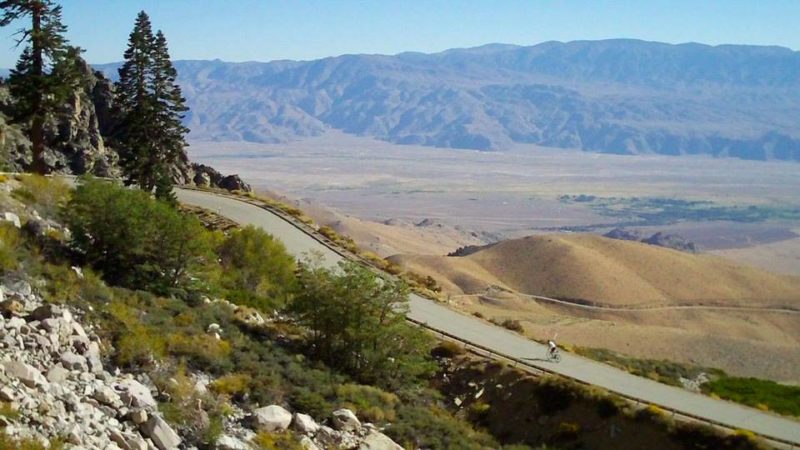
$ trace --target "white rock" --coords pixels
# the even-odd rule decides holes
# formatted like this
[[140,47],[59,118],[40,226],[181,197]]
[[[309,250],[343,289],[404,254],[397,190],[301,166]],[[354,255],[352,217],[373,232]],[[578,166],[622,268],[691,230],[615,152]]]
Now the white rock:
[[305,450],[320,450],[318,446],[307,436],[303,436],[300,440],[300,446]]
[[149,389],[137,381],[132,379],[127,379],[118,383],[114,386],[115,390],[119,393],[122,400],[126,406],[130,406],[144,408],[155,408],[157,404]]
[[216,450],[248,450],[249,448],[246,444],[239,439],[231,436],[226,435],[222,435],[217,439],[216,444]]
[[61,354],[60,361],[65,368],[69,370],[75,370],[84,371],[88,370],[87,362],[85,357],[81,356],[69,351],[68,351]]
[[10,222],[17,228],[21,228],[21,224],[20,219],[18,215],[10,212],[5,212],[3,218],[4,221]]
[[314,435],[319,430],[319,426],[314,420],[311,416],[305,414],[297,413],[293,417],[292,427],[296,430],[304,434],[310,435]]
[[10,386],[3,386],[0,390],[0,400],[7,402],[11,402],[15,400],[14,395],[14,390],[9,387]]
[[130,417],[134,424],[139,425],[147,421],[148,420],[148,416],[146,411],[142,409],[140,409],[131,412]]
[[332,415],[334,428],[341,431],[351,431],[356,432],[361,429],[361,424],[357,417],[350,409],[343,408],[336,411],[334,411]]
[[61,364],[57,364],[49,369],[47,372],[46,377],[47,380],[52,383],[60,383],[65,381],[69,375],[69,371],[64,368]]
[[27,298],[32,294],[32,289],[30,284],[26,281],[22,280],[19,280],[11,283],[7,286],[7,292],[15,294],[22,297]]
[[207,328],[207,333],[217,333],[221,332],[221,328],[219,324],[215,323],[211,323]]
[[27,386],[33,388],[37,386],[47,386],[48,382],[42,374],[35,368],[27,364],[16,361],[9,361],[2,363],[7,374],[19,379],[21,381]]
[[396,443],[387,436],[377,431],[372,431],[367,435],[358,448],[360,450],[404,450],[403,447]]
[[77,266],[72,266],[71,268],[76,274],[79,279],[83,279],[84,277],[84,275],[81,268]]
[[272,432],[277,431],[282,431],[288,428],[292,420],[292,414],[280,406],[276,405],[270,405],[270,406],[259,408],[253,411],[252,417],[254,426],[257,430]]
[[150,438],[157,447],[161,450],[169,450],[177,448],[180,445],[181,441],[180,437],[175,432],[161,417],[153,415],[142,426],[142,430],[143,434]]
[[118,394],[114,390],[107,386],[102,385],[95,389],[94,393],[93,398],[102,403],[112,407],[117,407],[122,406],[122,402]]
[[23,319],[19,317],[11,317],[10,319],[6,321],[6,328],[12,328],[16,330],[21,330],[22,326],[26,325],[26,321]]

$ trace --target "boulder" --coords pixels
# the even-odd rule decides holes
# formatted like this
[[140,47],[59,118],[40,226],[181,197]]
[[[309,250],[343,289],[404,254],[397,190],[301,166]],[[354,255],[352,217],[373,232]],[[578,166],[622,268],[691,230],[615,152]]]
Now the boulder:
[[253,426],[256,430],[269,432],[282,431],[288,428],[292,420],[292,414],[288,411],[280,406],[276,405],[272,405],[260,408],[253,411],[252,416]]
[[116,408],[122,406],[122,402],[118,394],[114,390],[109,387],[104,385],[100,385],[94,392],[93,398],[103,404]]
[[133,423],[137,425],[144,423],[148,420],[148,416],[147,412],[143,409],[139,409],[131,412],[130,414],[130,418]]
[[27,281],[23,280],[18,280],[7,285],[6,293],[14,295],[25,298],[29,297],[32,293],[32,287]]
[[334,428],[340,431],[358,432],[361,428],[361,424],[359,420],[351,410],[344,408],[332,412],[332,416]]
[[396,443],[387,436],[377,431],[372,431],[367,435],[358,448],[358,450],[404,450],[403,447]]
[[297,413],[294,416],[292,423],[292,427],[299,432],[308,435],[314,435],[319,430],[319,426],[314,420],[311,416],[305,414]]
[[7,361],[2,364],[6,373],[18,379],[27,386],[31,388],[34,388],[38,386],[47,386],[49,381],[42,375],[40,371],[29,365],[18,361]]
[[87,371],[88,369],[86,358],[80,355],[78,355],[70,351],[68,351],[61,354],[60,359],[61,364],[68,370],[72,370]]
[[142,433],[151,439],[156,446],[161,450],[167,450],[176,449],[181,443],[181,439],[173,429],[159,416],[153,415],[142,426]]
[[8,299],[0,302],[0,314],[7,316],[18,315],[24,312],[24,304],[14,299]]
[[157,404],[149,389],[137,381],[132,379],[126,379],[116,384],[114,388],[119,394],[121,399],[126,406],[129,406],[143,408],[156,408]]
[[46,378],[49,382],[54,383],[61,383],[65,381],[69,375],[69,371],[64,368],[61,364],[57,364],[49,369],[46,374]]
[[45,319],[52,318],[63,318],[65,310],[61,307],[56,305],[50,304],[46,304],[33,310],[28,316],[28,321],[34,320],[41,321]]
[[21,228],[21,224],[19,216],[17,214],[9,212],[5,212],[3,215],[3,221],[12,223],[16,228]]
[[240,178],[238,174],[226,176],[219,181],[218,186],[223,189],[231,191],[241,191],[248,192],[252,191],[251,186]]

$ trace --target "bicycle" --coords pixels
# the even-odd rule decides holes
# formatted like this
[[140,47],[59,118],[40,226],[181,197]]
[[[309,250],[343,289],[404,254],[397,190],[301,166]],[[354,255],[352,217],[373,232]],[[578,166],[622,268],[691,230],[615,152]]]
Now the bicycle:
[[546,355],[546,360],[548,361],[555,362],[557,363],[561,361],[561,356],[560,351],[556,348],[551,350],[549,349],[547,350]]

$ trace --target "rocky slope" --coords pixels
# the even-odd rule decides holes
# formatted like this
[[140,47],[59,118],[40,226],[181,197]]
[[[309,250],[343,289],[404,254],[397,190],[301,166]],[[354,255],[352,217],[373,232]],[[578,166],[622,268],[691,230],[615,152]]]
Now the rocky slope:
[[[685,44],[677,45],[631,40],[549,42],[529,47],[497,45],[451,50],[435,54],[405,53],[397,55],[349,55],[304,62],[289,61],[233,63],[218,61],[178,61],[179,81],[193,112],[186,118],[194,139],[265,142],[278,142],[321,134],[330,127],[349,133],[372,136],[394,143],[486,150],[506,149],[518,142],[610,153],[706,154],[753,159],[800,160],[800,129],[795,118],[800,110],[800,53],[779,47]],[[97,66],[112,77],[117,65]]]
[[[12,439],[32,439],[47,442],[57,438],[65,439],[68,448],[95,449],[175,449],[182,444],[181,436],[164,419],[158,409],[158,389],[146,374],[123,373],[116,369],[106,370],[103,365],[100,340],[92,331],[91,326],[84,327],[79,321],[80,313],[67,307],[43,303],[26,280],[7,280],[0,287],[0,346],[3,350],[0,366],[0,400],[4,413],[0,417],[0,430]],[[292,428],[300,437],[301,444],[305,449],[332,448],[398,450],[403,449],[369,423],[363,425],[351,410],[341,409],[333,412],[331,426],[316,423],[310,416],[300,413],[292,414],[277,404],[254,409],[251,414],[234,413],[226,425],[225,433],[218,438],[216,448],[234,450],[256,448],[248,443],[255,435],[255,431],[282,432]],[[197,389],[206,389],[210,378],[200,373],[194,375]]]

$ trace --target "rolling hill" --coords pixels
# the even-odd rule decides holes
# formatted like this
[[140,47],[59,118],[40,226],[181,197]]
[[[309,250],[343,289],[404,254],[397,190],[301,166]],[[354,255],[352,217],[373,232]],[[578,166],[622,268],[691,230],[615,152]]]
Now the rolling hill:
[[[280,142],[319,135],[332,128],[353,134],[376,137],[393,143],[485,150],[504,150],[520,143],[620,154],[707,154],[761,160],[800,160],[800,52],[778,47],[687,44],[676,45],[623,39],[598,41],[548,42],[528,47],[495,44],[466,49],[454,49],[435,54],[405,53],[394,55],[346,55],[311,61],[289,61],[232,63],[220,61],[176,61],[180,81],[191,110],[186,120],[194,140]],[[95,66],[114,77],[118,64]]]
[[481,293],[489,286],[496,285],[521,293],[619,306],[638,305],[706,305],[800,307],[800,277],[777,275],[749,267],[737,265],[718,257],[686,253],[636,242],[615,240],[594,235],[548,235],[509,240],[486,246],[466,256],[397,255],[388,259],[409,269],[434,276],[448,292]]

